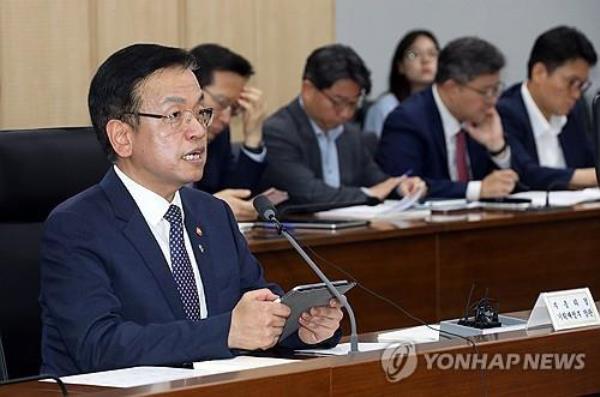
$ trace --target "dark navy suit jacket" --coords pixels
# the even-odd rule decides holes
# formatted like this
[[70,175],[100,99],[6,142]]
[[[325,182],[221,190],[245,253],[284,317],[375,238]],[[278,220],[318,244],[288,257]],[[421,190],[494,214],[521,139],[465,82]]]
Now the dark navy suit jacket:
[[[428,185],[430,197],[459,198],[465,198],[467,183],[451,181],[447,163],[447,150],[441,116],[434,100],[432,89],[429,88],[408,98],[389,114],[385,122],[382,135],[379,143],[376,159],[386,173],[392,175],[400,175],[411,169],[413,175],[421,177]],[[467,135],[467,146],[470,163],[472,180],[481,180],[497,167],[490,157],[485,147],[474,140]]]
[[[182,188],[180,192],[185,215],[185,223],[204,286],[208,315],[206,319],[196,322],[187,320],[171,272],[160,248],[134,200],[111,167],[101,183],[60,204],[47,219],[43,237],[41,258],[42,358],[42,372],[63,375],[142,365],[164,365],[233,356],[227,344],[232,310],[244,292],[268,286],[277,294],[283,293],[279,287],[265,282],[261,267],[250,252],[230,210],[224,202],[195,189]],[[284,346],[302,345],[296,333],[282,342]]]
[[567,169],[559,169],[540,166],[534,135],[527,110],[521,94],[521,87],[522,83],[518,83],[504,92],[497,105],[498,111],[501,117],[505,133],[513,138],[511,144],[520,144],[520,150],[515,151],[516,155],[525,156],[521,161],[531,163],[522,177],[523,181],[534,189],[563,188],[567,187],[576,168],[594,167],[594,158],[591,144],[585,132],[585,112],[582,103],[578,103],[567,116],[567,122],[559,136],[559,140],[564,156]]
[[208,144],[207,151],[207,157],[203,177],[195,186],[201,190],[213,194],[219,191],[227,188],[248,189],[254,193],[258,193],[257,187],[267,162],[256,162],[246,155],[241,149],[238,156],[234,156],[232,152],[232,146],[230,140],[230,130],[227,128],[216,136],[214,140]]

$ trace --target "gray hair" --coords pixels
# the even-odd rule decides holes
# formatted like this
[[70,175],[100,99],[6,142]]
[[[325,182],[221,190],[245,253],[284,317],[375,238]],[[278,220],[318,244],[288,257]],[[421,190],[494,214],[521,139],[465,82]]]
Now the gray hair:
[[463,37],[454,40],[447,44],[442,50],[438,59],[438,67],[435,82],[439,84],[451,79],[460,83],[466,83],[481,75],[496,73],[500,71],[505,65],[505,60],[503,54],[492,44],[486,41],[476,37]]

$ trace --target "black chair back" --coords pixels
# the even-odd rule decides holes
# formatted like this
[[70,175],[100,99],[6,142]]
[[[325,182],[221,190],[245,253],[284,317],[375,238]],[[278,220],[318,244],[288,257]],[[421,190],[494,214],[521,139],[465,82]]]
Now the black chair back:
[[43,223],[50,211],[62,201],[99,181],[110,165],[100,146],[91,127],[77,127],[11,131],[0,131],[0,326],[9,378],[38,375],[41,361],[40,348],[41,322],[38,300],[39,290],[39,252]]

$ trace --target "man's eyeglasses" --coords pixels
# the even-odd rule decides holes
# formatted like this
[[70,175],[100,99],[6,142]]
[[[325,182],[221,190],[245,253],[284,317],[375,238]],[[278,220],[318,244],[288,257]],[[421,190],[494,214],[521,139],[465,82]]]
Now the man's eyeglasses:
[[189,124],[194,117],[204,128],[208,128],[211,124],[213,119],[213,108],[200,108],[195,110],[188,110],[175,111],[166,115],[138,112],[124,113],[141,117],[146,117],[160,119],[171,128],[180,128],[184,123]]
[[207,94],[217,106],[215,111],[222,112],[230,111],[231,117],[237,116],[242,110],[241,106],[236,101],[232,101],[222,98],[217,95],[212,93],[207,89],[203,87],[203,91]]
[[437,59],[439,52],[437,49],[435,49],[424,51],[420,51],[409,49],[404,55],[407,60],[413,62],[411,61],[415,61],[426,58],[427,57],[430,59]]
[[592,84],[592,82],[588,80],[581,80],[577,78],[572,78],[574,79],[568,79],[567,82],[570,90],[575,90],[575,89],[581,92],[582,94],[589,89]]
[[478,88],[470,86],[467,84],[461,84],[461,86],[466,88],[481,95],[484,99],[489,100],[493,100],[499,97],[502,92],[503,92],[505,85],[503,82],[499,82],[494,85],[490,87],[483,89]]
[[362,92],[356,101],[351,101],[347,99],[339,98],[332,96],[323,90],[319,90],[331,103],[336,111],[336,112],[340,112],[345,109],[348,109],[354,112],[356,109],[361,107],[364,98],[364,94]]

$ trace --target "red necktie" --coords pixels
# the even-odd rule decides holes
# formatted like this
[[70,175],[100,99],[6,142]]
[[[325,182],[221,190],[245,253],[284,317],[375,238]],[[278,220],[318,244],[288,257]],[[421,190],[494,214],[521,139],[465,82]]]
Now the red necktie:
[[459,182],[469,182],[469,173],[467,161],[466,133],[462,128],[456,135],[456,169]]

